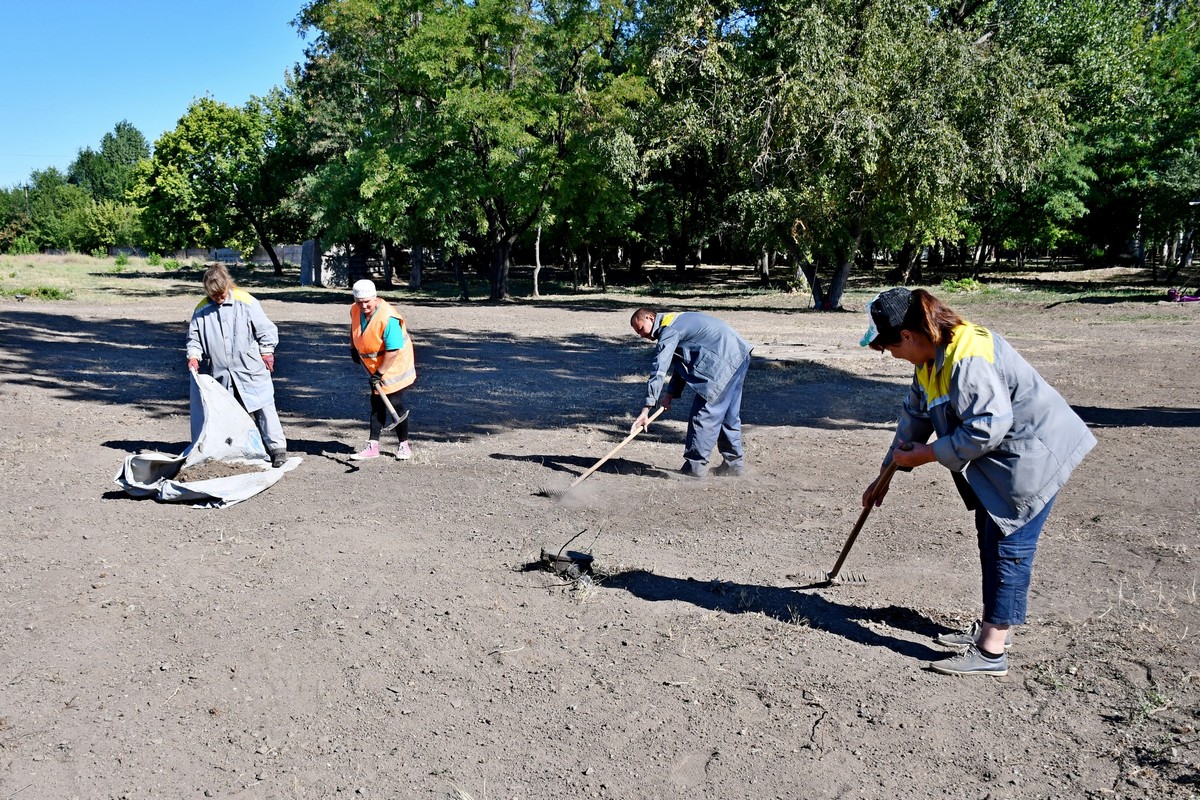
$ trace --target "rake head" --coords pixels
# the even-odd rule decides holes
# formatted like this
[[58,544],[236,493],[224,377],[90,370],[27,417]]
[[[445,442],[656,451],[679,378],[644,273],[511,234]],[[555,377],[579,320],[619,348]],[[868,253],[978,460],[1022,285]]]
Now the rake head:
[[868,582],[865,574],[854,572],[841,572],[836,575],[827,572],[814,575],[786,575],[787,579],[803,583],[793,589],[809,589],[824,588],[846,584],[864,584]]

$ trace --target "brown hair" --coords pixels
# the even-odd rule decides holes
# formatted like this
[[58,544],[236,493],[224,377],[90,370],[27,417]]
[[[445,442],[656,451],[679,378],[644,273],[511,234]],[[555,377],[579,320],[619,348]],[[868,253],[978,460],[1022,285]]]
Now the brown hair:
[[218,264],[207,269],[204,274],[203,279],[205,290],[210,299],[223,295],[237,287],[228,271],[224,265]]
[[936,297],[924,289],[916,289],[911,292],[910,304],[901,325],[879,336],[870,346],[881,353],[885,346],[894,345],[900,341],[900,332],[905,329],[925,334],[931,341],[935,347],[950,342],[954,329],[965,322],[958,314]]
[[[914,316],[912,329],[917,330],[927,335],[935,346],[940,346],[950,341],[955,328],[965,322],[958,314],[940,300],[925,290],[917,289],[913,291],[913,305],[909,313]],[[905,327],[910,327],[907,318]]]

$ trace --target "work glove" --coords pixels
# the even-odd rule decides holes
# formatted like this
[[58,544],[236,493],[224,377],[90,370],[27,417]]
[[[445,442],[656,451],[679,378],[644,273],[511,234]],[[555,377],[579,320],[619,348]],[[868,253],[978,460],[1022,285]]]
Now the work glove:
[[358,364],[362,363],[361,355],[357,350],[357,348],[352,345],[350,347],[350,354],[353,361]]
[[187,364],[189,371],[194,372],[198,372],[199,366],[199,360],[194,358],[188,358]]
[[273,354],[265,353],[260,356],[269,373],[274,373],[275,363],[275,358]]
[[383,383],[383,376],[377,373],[372,373],[369,378],[371,386],[377,390]]

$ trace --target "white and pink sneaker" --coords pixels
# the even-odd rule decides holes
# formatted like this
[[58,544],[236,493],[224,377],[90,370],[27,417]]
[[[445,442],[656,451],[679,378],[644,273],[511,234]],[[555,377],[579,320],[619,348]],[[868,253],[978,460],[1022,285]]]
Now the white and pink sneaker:
[[377,458],[380,454],[380,446],[378,441],[369,441],[364,449],[350,456],[350,460],[367,460]]

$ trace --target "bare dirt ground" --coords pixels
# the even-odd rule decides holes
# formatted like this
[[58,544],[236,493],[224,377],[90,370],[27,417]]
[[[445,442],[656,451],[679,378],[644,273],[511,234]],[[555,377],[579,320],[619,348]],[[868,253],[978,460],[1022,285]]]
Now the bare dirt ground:
[[[866,584],[802,590],[787,575],[829,570],[859,511],[859,495],[877,471],[910,370],[858,347],[862,315],[802,311],[803,297],[653,299],[663,307],[713,310],[757,345],[743,406],[750,475],[689,483],[666,476],[681,463],[684,405],[559,502],[538,491],[563,488],[624,436],[641,400],[651,352],[627,327],[635,297],[495,305],[416,302],[396,292],[418,346],[419,384],[409,393],[414,460],[347,461],[366,436],[367,391],[347,353],[345,293],[253,289],[282,330],[276,383],[283,423],[302,466],[265,493],[224,511],[126,498],[112,482],[125,454],[145,449],[177,453],[188,444],[187,387],[182,345],[194,292],[90,303],[0,302],[0,798],[564,798],[1185,798],[1200,795],[1200,544],[1196,537],[1200,377],[1196,306],[1133,301],[1041,303],[947,297],[964,315],[1004,334],[1075,406],[1101,441],[1059,497],[1038,554],[1029,625],[1017,631],[1007,678],[948,678],[921,669],[942,654],[930,637],[968,625],[979,613],[978,567],[971,518],[936,464],[897,477],[885,506],[872,514],[847,564]],[[597,580],[576,584],[536,567],[541,548],[556,550],[576,535],[569,548],[594,554]]]

